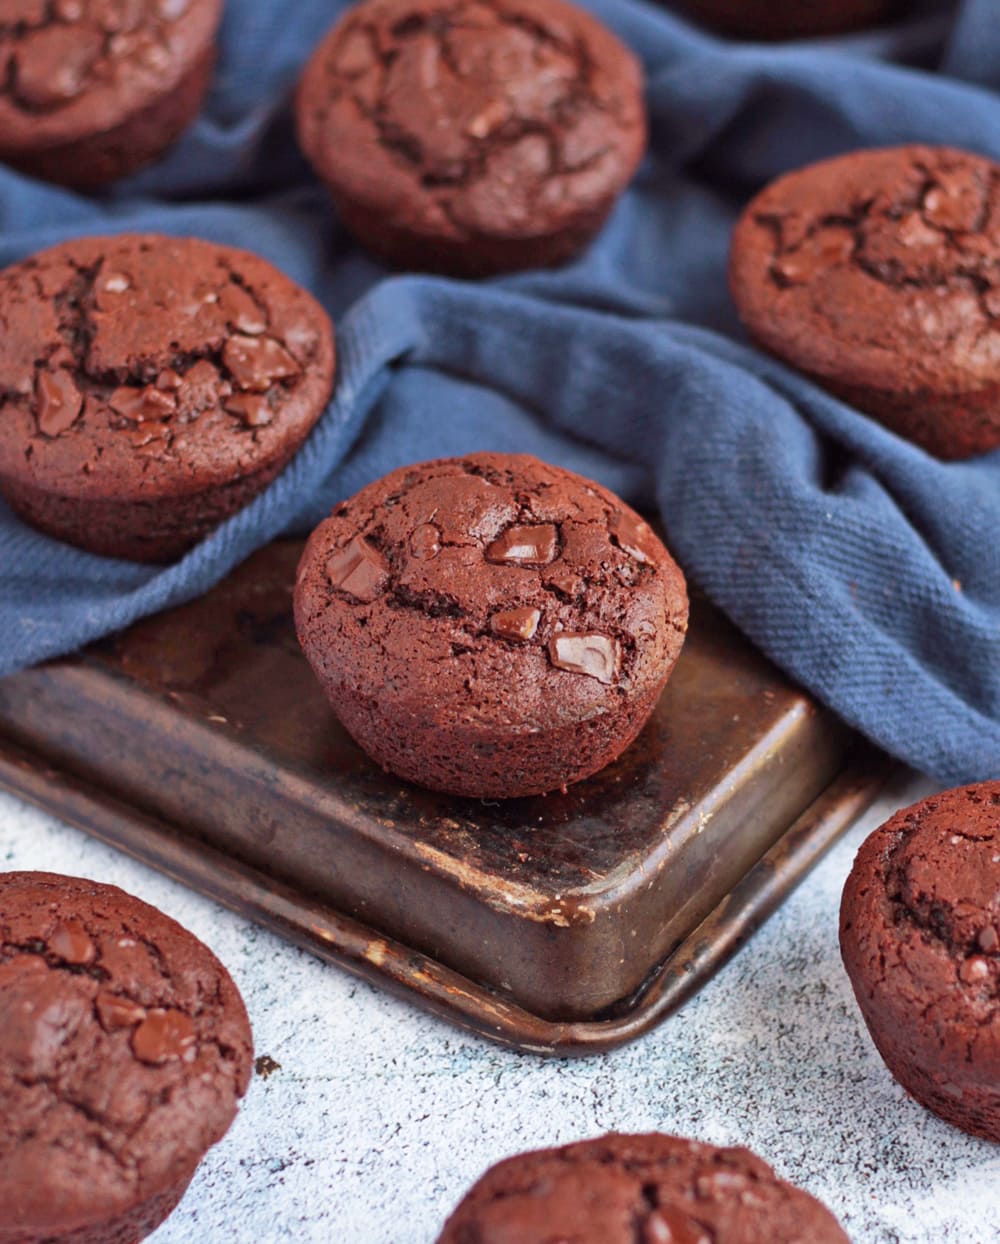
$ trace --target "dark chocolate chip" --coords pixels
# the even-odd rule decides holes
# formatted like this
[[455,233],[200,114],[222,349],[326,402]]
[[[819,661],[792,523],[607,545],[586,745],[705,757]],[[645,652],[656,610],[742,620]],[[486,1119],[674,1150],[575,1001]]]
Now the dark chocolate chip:
[[595,678],[608,686],[616,680],[620,666],[620,648],[617,641],[601,634],[587,633],[559,632],[550,639],[548,647],[551,662],[558,669]]
[[409,540],[411,553],[416,558],[422,560],[428,560],[436,557],[440,550],[441,533],[437,527],[429,523],[419,525],[412,533]]
[[109,1032],[133,1027],[145,1019],[147,1014],[146,1008],[128,998],[106,991],[100,991],[95,1000],[98,1017],[104,1029]]
[[489,545],[485,553],[486,561],[498,564],[510,563],[534,567],[546,565],[552,562],[558,554],[558,532],[554,524],[512,525]]
[[331,554],[326,563],[326,573],[333,587],[342,591],[361,602],[370,602],[377,598],[386,587],[389,577],[388,563],[379,551],[361,537],[355,535],[347,545]]
[[97,949],[90,937],[79,923],[71,921],[59,924],[48,940],[48,948],[51,953],[71,965],[84,966],[93,962],[97,956]]
[[156,1008],[149,1011],[132,1035],[132,1048],[135,1055],[140,1061],[157,1066],[172,1059],[182,1058],[186,1061],[192,1061],[196,1054],[196,1032],[191,1018],[183,1012],[172,1009]]
[[225,399],[224,406],[227,412],[240,416],[248,427],[256,427],[265,426],[271,422],[273,417],[273,411],[265,395],[245,393],[233,395]]
[[299,374],[299,368],[294,359],[280,343],[270,337],[235,335],[226,342],[223,351],[223,360],[238,386],[242,389],[254,392],[265,392],[275,380],[294,378]]
[[54,438],[71,428],[82,411],[83,398],[70,375],[63,371],[46,372],[41,370],[37,375],[35,389],[39,430],[46,436]]
[[493,614],[490,620],[491,631],[499,637],[511,640],[524,641],[532,639],[536,633],[541,617],[541,611],[535,608],[524,607]]

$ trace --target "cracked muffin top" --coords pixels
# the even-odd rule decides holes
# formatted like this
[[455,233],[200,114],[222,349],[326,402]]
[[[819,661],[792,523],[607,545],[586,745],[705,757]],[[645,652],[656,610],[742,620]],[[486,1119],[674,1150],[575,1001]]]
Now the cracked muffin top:
[[227,971],[202,943],[164,914],[114,887],[51,873],[0,873],[0,1204],[4,1209],[0,1238],[62,1234],[102,1222],[189,1175],[207,1148],[227,1131],[250,1079],[252,1039],[244,1005]]
[[38,254],[0,273],[0,475],[66,497],[133,499],[184,496],[249,475],[283,458],[290,443],[300,441],[322,412],[332,384],[334,361],[332,327],[320,304],[271,265],[246,252],[203,241],[145,234],[77,239]]
[[936,1067],[936,1074],[953,1085],[976,1080],[996,1096],[1000,1073],[1000,781],[946,790],[897,813],[862,844],[844,891],[841,910],[841,944],[847,969],[867,1018],[881,1031]]
[[800,1244],[849,1244],[829,1210],[807,1193],[780,1179],[768,1165],[745,1148],[720,1148],[663,1134],[631,1135],[611,1134],[600,1139],[518,1155],[494,1166],[475,1184],[446,1224],[437,1244],[548,1244],[559,1239],[581,1244]]
[[222,0],[5,0],[0,11],[0,147],[7,154],[65,142],[110,128],[177,85],[197,60],[209,51],[222,11]]
[[333,190],[355,207],[376,212],[388,225],[435,237],[527,237],[554,232],[581,216],[603,210],[628,182],[642,157],[646,134],[641,71],[634,56],[599,22],[562,0],[365,0],[344,16],[316,51],[303,78],[298,104],[300,137],[307,155]]
[[856,152],[786,175],[765,189],[747,208],[734,234],[730,273],[735,302],[751,334],[770,352],[836,387],[937,395],[996,390],[1000,376],[1000,166],[979,156],[945,148],[911,146]]
[[400,468],[339,505],[313,534],[302,557],[296,594],[296,619],[307,655],[351,696],[379,698],[440,727],[530,735],[617,711],[626,700],[643,700],[663,684],[680,651],[687,625],[687,598],[683,574],[650,527],[621,500],[597,484],[526,455],[484,453]]

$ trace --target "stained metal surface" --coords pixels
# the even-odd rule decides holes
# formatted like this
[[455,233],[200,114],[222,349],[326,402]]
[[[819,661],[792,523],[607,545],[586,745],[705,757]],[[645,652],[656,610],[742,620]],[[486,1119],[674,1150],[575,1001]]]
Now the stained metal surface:
[[[703,981],[732,931],[746,926],[762,893],[775,903],[799,875],[810,849],[876,788],[874,776],[850,777],[821,797],[844,767],[853,741],[847,731],[792,688],[705,603],[696,600],[686,649],[649,726],[620,762],[563,795],[498,803],[455,799],[419,790],[380,772],[339,728],[298,649],[291,621],[291,590],[300,544],[285,541],[265,549],[211,594],[181,609],[145,621],[81,657],[53,663],[0,682],[0,782],[313,948],[416,994],[427,1004],[495,1037],[497,1009],[506,1016],[500,1039],[534,1048],[591,1048],[630,1038],[649,1015],[672,1009],[662,983],[665,962],[717,908],[724,915],[684,977]],[[746,891],[746,875],[818,798],[814,829],[786,839],[799,845]],[[604,1036],[558,1037],[555,1032],[595,1024]]]

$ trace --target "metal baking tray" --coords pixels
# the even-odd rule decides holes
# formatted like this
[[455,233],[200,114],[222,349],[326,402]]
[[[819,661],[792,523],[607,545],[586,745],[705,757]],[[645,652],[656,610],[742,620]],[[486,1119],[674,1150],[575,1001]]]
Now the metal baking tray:
[[617,763],[565,793],[503,802],[457,799],[421,790],[379,770],[339,727],[298,648],[291,617],[291,594],[301,543],[284,540],[264,549],[199,601],[139,623],[112,640],[0,682],[0,784],[322,955],[490,1038],[537,1053],[583,1053],[607,1049],[636,1037],[675,1010],[733,953],[876,794],[888,771],[887,761],[865,750],[846,728],[791,685],[697,594],[687,644],[649,726]]

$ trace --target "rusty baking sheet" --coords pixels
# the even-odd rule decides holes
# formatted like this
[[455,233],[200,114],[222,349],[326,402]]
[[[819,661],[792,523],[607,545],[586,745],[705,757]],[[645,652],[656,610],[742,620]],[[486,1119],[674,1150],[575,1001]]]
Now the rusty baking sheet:
[[605,1049],[633,1038],[677,1008],[741,944],[877,792],[887,763],[860,751],[852,734],[787,682],[702,600],[695,598],[688,644],[649,726],[619,762],[565,794],[503,802],[455,799],[421,790],[380,772],[339,728],[297,646],[291,619],[291,590],[301,544],[287,540],[264,549],[202,600],[138,624],[76,658],[55,662],[0,681],[0,783],[325,957],[394,988],[465,1026],[522,1049],[566,1053]]

